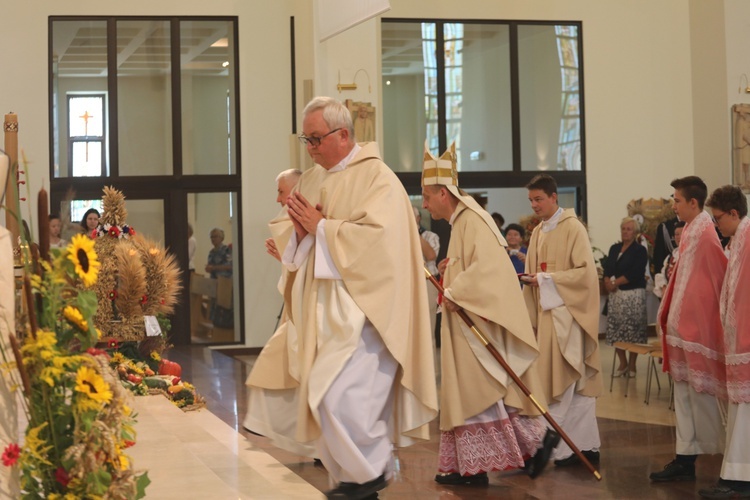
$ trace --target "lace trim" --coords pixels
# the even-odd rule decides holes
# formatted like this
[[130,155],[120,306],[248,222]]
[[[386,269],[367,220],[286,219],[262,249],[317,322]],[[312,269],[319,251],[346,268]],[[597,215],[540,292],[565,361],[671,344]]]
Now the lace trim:
[[735,381],[733,382],[728,382],[727,387],[728,397],[730,402],[739,404],[742,403],[750,403],[750,381],[739,382]]
[[720,313],[722,324],[724,328],[726,350],[729,355],[736,353],[737,322],[736,317],[736,306],[735,293],[737,289],[739,278],[739,270],[747,236],[750,231],[750,220],[746,216],[740,223],[732,240],[726,275],[721,292]]
[[523,467],[525,458],[532,456],[541,445],[541,440],[545,427],[541,419],[510,414],[508,420],[486,422],[456,427],[453,431],[442,431],[439,448],[439,464],[438,469],[440,473],[450,473],[457,472],[463,475],[472,475],[484,472],[503,470]]
[[742,353],[738,354],[727,354],[726,356],[725,363],[728,365],[743,365],[750,364],[750,353]]
[[670,360],[670,374],[675,381],[683,381],[689,383],[692,388],[697,392],[710,394],[720,397],[726,397],[727,393],[727,384],[717,379],[712,375],[708,373],[689,368],[687,363],[682,361]]
[[672,334],[668,334],[666,337],[667,344],[685,351],[699,354],[709,359],[720,361],[724,361],[725,357],[723,353],[716,351],[696,342],[689,342]]

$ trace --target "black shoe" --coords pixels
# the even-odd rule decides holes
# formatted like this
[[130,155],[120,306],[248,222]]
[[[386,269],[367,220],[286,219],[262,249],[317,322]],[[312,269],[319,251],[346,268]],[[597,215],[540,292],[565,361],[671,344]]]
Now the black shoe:
[[489,482],[488,477],[486,472],[473,475],[462,475],[458,473],[438,474],[435,477],[435,481],[440,484],[453,485],[487,486]]
[[666,465],[663,470],[659,472],[651,473],[649,477],[652,481],[657,482],[682,481],[696,480],[694,464],[690,464],[680,463],[675,460]]
[[[582,462],[578,456],[575,453],[563,459],[553,461],[555,465],[561,467],[582,464]],[[600,460],[600,453],[597,451],[586,450],[581,452],[587,460],[592,464],[598,464]]]
[[371,481],[362,484],[346,482],[342,482],[335,488],[325,493],[327,499],[365,500],[366,499],[377,498],[377,491],[384,489],[387,484],[384,474]]
[[727,485],[717,484],[711,488],[699,490],[699,495],[704,498],[718,499],[750,498],[750,490],[736,490]]
[[552,451],[559,443],[561,438],[559,434],[548,428],[542,442],[542,447],[538,449],[535,455],[530,459],[526,461],[524,469],[531,478],[533,479],[537,477],[542,473],[550,458]]

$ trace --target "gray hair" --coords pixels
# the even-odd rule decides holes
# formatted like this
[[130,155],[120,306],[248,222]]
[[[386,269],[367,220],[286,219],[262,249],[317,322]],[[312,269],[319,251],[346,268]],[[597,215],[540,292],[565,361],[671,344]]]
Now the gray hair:
[[322,110],[323,119],[330,129],[343,128],[347,129],[349,133],[350,142],[356,142],[351,114],[347,107],[339,101],[330,97],[318,96],[311,100],[306,106],[303,111],[303,118],[316,111]]
[[218,232],[221,236],[223,240],[225,236],[223,229],[216,227],[217,228],[213,228],[210,232],[210,235],[216,232],[217,234]]
[[288,169],[283,171],[278,174],[275,180],[276,183],[285,178],[290,178],[295,180],[295,183],[302,174],[302,171],[298,169]]
[[628,217],[623,218],[620,224],[621,228],[624,224],[632,222],[633,224],[635,234],[640,232],[640,225],[637,219],[628,216]]

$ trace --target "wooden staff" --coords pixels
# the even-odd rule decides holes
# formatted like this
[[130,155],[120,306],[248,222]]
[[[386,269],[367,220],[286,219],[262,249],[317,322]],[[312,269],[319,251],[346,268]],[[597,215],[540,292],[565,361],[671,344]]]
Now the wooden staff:
[[[529,399],[542,415],[596,478],[597,480],[601,480],[602,476],[570,439],[542,405],[536,399],[530,391],[503,358],[494,346],[490,342],[486,336],[482,333],[473,321],[463,309],[458,309],[457,313],[478,339],[489,351],[516,384]],[[435,279],[426,267],[424,270],[429,280],[437,289],[440,294],[444,294],[444,290],[440,283]]]

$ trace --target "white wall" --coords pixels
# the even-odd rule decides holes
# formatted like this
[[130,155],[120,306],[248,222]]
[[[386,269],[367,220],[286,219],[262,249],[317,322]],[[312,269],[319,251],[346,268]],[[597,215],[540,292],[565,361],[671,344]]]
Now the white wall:
[[700,176],[706,183],[710,192],[720,186],[731,182],[731,105],[727,106],[727,83],[734,78],[727,76],[727,59],[725,51],[727,47],[723,34],[725,29],[725,15],[722,1],[690,0],[691,55],[692,73],[693,126],[695,175]]

